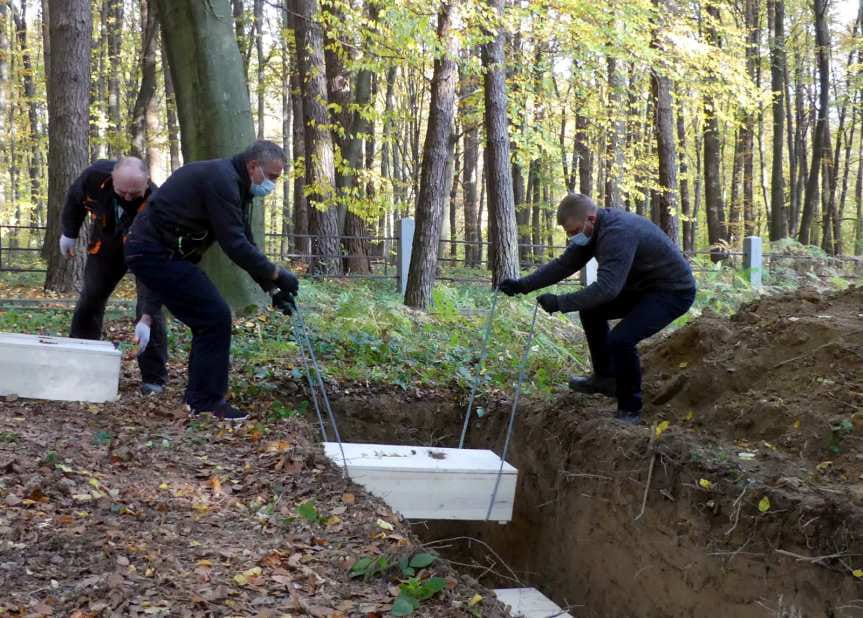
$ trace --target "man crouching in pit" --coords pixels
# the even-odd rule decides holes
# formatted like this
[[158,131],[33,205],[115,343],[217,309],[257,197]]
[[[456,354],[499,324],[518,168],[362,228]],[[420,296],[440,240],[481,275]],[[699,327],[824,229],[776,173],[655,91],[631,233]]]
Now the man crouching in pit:
[[[597,280],[578,292],[563,295],[543,294],[536,299],[546,312],[579,312],[591,356],[593,375],[573,377],[569,384],[572,390],[592,394],[598,393],[618,398],[616,418],[628,423],[638,423],[642,410],[641,371],[637,343],[661,330],[689,309],[695,299],[696,285],[689,263],[679,249],[659,227],[644,217],[616,208],[600,208],[587,196],[571,192],[559,204],[556,220],[568,236],[568,245],[563,254],[524,278],[503,280],[498,288],[507,295],[523,294],[555,284],[584,267],[591,258],[596,258],[598,265]],[[609,331],[609,319],[620,319],[619,323]]]

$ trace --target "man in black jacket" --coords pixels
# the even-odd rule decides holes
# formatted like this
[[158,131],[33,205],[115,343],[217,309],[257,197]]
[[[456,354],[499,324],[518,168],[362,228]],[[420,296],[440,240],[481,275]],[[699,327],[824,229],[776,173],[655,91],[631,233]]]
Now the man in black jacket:
[[[596,258],[598,265],[597,280],[577,293],[563,295],[543,294],[537,300],[546,312],[579,312],[593,363],[593,376],[571,378],[570,388],[582,392],[616,395],[618,404],[617,418],[630,423],[638,422],[642,409],[641,372],[637,343],[654,334],[688,311],[695,297],[696,284],[687,260],[661,229],[645,218],[616,208],[600,210],[588,196],[571,193],[561,200],[556,218],[570,240],[563,254],[526,277],[501,281],[499,289],[509,295],[525,293],[555,284],[584,267],[591,258]],[[622,319],[610,332],[608,324],[609,319]]]
[[[80,228],[89,213],[91,221],[83,287],[73,315],[69,337],[100,340],[105,308],[108,299],[127,270],[123,252],[124,239],[140,207],[156,187],[149,179],[149,172],[144,162],[137,157],[126,157],[118,161],[98,160],[82,172],[69,189],[61,216],[62,234],[59,241],[61,254],[68,258],[74,255]],[[162,314],[159,303],[145,287],[136,281],[138,288],[135,335],[139,345],[138,362],[142,378],[141,392],[145,394],[157,394],[162,392],[166,377],[167,345]]]
[[150,199],[147,206],[136,218],[126,244],[126,258],[129,269],[154,291],[175,317],[191,328],[193,335],[185,400],[193,416],[206,411],[223,420],[239,421],[248,417],[225,401],[228,385],[231,320],[230,308],[205,273],[195,265],[215,240],[228,257],[247,272],[264,290],[272,293],[275,306],[290,314],[299,283],[294,275],[270,262],[254,243],[250,226],[252,198],[265,196],[272,191],[285,166],[285,152],[273,142],[261,140],[233,158],[191,162],[176,170]]

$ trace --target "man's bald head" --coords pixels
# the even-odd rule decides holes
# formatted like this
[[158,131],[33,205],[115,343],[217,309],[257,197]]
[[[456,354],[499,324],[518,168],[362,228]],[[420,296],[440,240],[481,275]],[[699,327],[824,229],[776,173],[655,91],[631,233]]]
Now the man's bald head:
[[114,191],[120,198],[126,201],[133,201],[144,196],[149,184],[149,171],[146,164],[140,158],[128,156],[121,159],[116,163],[112,173]]

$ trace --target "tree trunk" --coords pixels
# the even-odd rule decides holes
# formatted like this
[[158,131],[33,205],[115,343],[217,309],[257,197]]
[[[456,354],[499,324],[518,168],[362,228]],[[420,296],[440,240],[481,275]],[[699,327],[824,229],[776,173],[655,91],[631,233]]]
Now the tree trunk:
[[679,169],[678,179],[679,177],[681,212],[683,223],[682,227],[683,235],[683,252],[688,253],[694,253],[694,227],[689,195],[689,181],[684,111],[682,97],[678,105],[676,122],[677,128]]
[[543,210],[541,200],[541,161],[537,158],[532,161],[529,169],[530,185],[532,189],[529,197],[530,199],[532,216],[531,225],[531,240],[533,245],[531,253],[535,262],[539,262],[544,259],[545,247],[542,246],[543,242],[542,215]]
[[155,162],[148,156],[154,154],[150,144],[152,137],[148,135],[148,128],[152,129],[155,123],[154,116],[156,112],[155,96],[156,84],[156,61],[158,26],[156,0],[145,0],[141,2],[142,20],[145,25],[142,36],[141,59],[141,79],[139,91],[133,108],[130,132],[131,154],[149,161],[152,175]]
[[291,72],[291,96],[293,120],[292,125],[293,161],[293,232],[294,236],[293,251],[303,256],[308,256],[311,252],[311,244],[309,236],[309,215],[308,204],[305,194],[305,135],[303,101],[300,76],[297,56],[295,54]]
[[[490,261],[493,286],[504,279],[517,277],[519,271],[518,263],[517,233],[512,180],[510,173],[510,159],[507,120],[507,99],[505,90],[503,34],[500,30],[493,34],[493,39],[482,47],[482,62],[485,69],[484,82],[485,120],[487,156],[486,180],[489,205],[489,218],[492,226],[490,240],[493,251]],[[503,15],[503,0],[489,0],[489,4],[501,20]]]
[[282,225],[279,252],[281,260],[289,251],[290,245],[289,240],[292,230],[291,207],[290,209],[292,182],[295,171],[293,166],[292,137],[293,113],[291,81],[292,69],[290,57],[289,37],[284,34],[291,29],[290,15],[287,6],[283,6],[281,14],[282,20],[282,34],[280,41],[282,57],[281,66],[282,141],[287,160],[287,167],[283,176],[282,217]]
[[798,238],[802,244],[810,244],[813,240],[811,227],[814,219],[818,201],[819,175],[824,158],[830,156],[829,147],[829,136],[830,68],[829,64],[830,44],[830,36],[827,21],[828,0],[813,0],[813,10],[815,22],[816,56],[819,84],[819,105],[813,142],[812,157],[809,177],[807,183],[803,211]]
[[266,134],[265,127],[265,102],[266,94],[264,77],[265,75],[265,62],[263,40],[263,24],[264,20],[263,11],[263,0],[254,0],[254,15],[255,43],[257,62],[256,89],[257,105],[257,139],[264,139]]
[[22,0],[20,11],[13,10],[13,15],[15,22],[16,37],[18,42],[23,68],[23,93],[27,103],[28,115],[28,133],[27,138],[31,149],[29,157],[28,172],[30,183],[30,191],[32,207],[34,210],[39,209],[41,198],[41,170],[43,158],[42,151],[39,145],[40,134],[35,85],[33,74],[33,64],[28,42],[26,11],[27,11],[27,0]]
[[[755,127],[755,115],[748,111],[744,113],[741,129],[742,183],[743,230],[744,236],[751,236],[756,234],[756,224],[754,206],[754,154],[753,150]],[[758,67],[758,60],[760,33],[759,24],[760,0],[745,0],[745,14],[747,26],[747,44],[745,53],[747,73],[751,81],[757,82],[756,74],[760,74]],[[764,175],[762,166],[762,182]],[[782,134],[780,129],[780,140]]]
[[166,125],[170,157],[170,167],[171,173],[181,165],[179,127],[177,113],[176,97],[168,61],[167,56],[167,45],[165,41],[164,29],[157,25],[161,32],[161,42],[162,71],[164,79],[166,118]]
[[863,255],[863,129],[861,129],[861,138],[858,143],[857,172],[855,187],[855,197],[856,211],[854,255],[858,256]]
[[117,138],[123,125],[121,114],[120,99],[120,92],[122,73],[122,42],[124,11],[124,0],[108,0],[108,30],[107,34],[108,48],[108,108],[109,132],[107,137],[109,157],[118,158],[122,152],[122,145]]
[[[473,118],[475,110],[472,106],[463,108],[464,125],[462,185],[463,189],[465,254],[464,263],[465,267],[479,267],[479,249],[480,235],[477,218],[477,180],[479,148],[479,140],[478,129]],[[460,97],[464,102],[468,101],[467,94],[473,90],[477,84],[475,79],[461,75],[460,84]]]
[[[394,65],[387,69],[383,131],[381,143],[381,176],[384,182],[388,184],[390,194],[395,205],[396,186],[394,158],[396,154],[396,147],[393,141],[395,134],[395,124],[393,120],[394,94],[395,81],[397,69]],[[395,218],[395,212],[390,213],[385,210],[382,215],[384,226],[381,234],[386,238],[391,238],[390,229],[391,213]],[[381,255],[386,261],[390,254],[390,240],[384,240],[381,249]]]
[[624,203],[621,192],[621,186],[624,170],[625,122],[621,116],[623,115],[622,102],[624,87],[622,73],[617,69],[617,60],[612,56],[608,56],[607,61],[609,99],[608,108],[610,115],[606,155],[605,207],[623,207]]
[[311,266],[312,271],[319,274],[341,274],[342,270],[340,255],[338,210],[336,205],[334,152],[332,138],[329,128],[330,120],[326,106],[327,98],[326,72],[324,54],[324,39],[321,27],[319,4],[317,0],[291,0],[297,17],[295,24],[296,47],[299,63],[303,96],[303,108],[305,151],[305,186],[310,189],[308,196],[310,233],[312,237],[311,252],[314,256]]
[[[10,60],[14,56],[9,52],[12,48],[11,42],[8,37],[9,30],[7,26],[10,9],[9,4],[4,3],[0,5],[0,134],[5,139],[10,137],[14,140],[14,133],[10,132],[7,123],[14,127],[13,120],[14,112],[10,95],[11,88],[10,73]],[[15,182],[6,182],[5,173],[0,173],[0,199],[7,203],[11,200],[11,188]],[[5,150],[5,141],[0,143],[0,157],[8,167],[11,158]]]
[[[203,4],[195,0],[156,0],[177,102],[183,157],[186,162],[231,156],[247,147],[254,139],[249,99],[244,77],[242,61],[232,29],[229,0],[216,0]],[[262,305],[266,297],[248,274],[229,260],[215,244],[204,256],[202,266],[233,310],[240,310],[255,304]],[[264,213],[259,204],[253,210],[251,223],[255,238],[260,242],[264,239]]]
[[592,170],[593,162],[589,145],[589,137],[587,132],[589,127],[589,121],[586,115],[576,114],[576,121],[575,143],[574,150],[578,156],[579,192],[584,195],[590,197],[592,193]]
[[736,245],[740,239],[740,180],[743,164],[743,129],[742,126],[736,131],[734,142],[734,147],[731,178],[731,187],[728,211],[727,230],[728,238],[729,242]]
[[49,37],[52,53],[64,61],[50,63],[48,109],[50,119],[48,160],[49,174],[47,227],[43,254],[47,262],[45,289],[68,293],[80,288],[86,252],[87,232],[83,225],[74,258],[67,259],[60,254],[57,242],[61,234],[61,214],[67,189],[88,164],[89,113],[90,43],[92,24],[89,0],[51,0],[49,15]]
[[[363,237],[368,236],[368,227],[357,207],[358,203],[362,204],[361,189],[357,181],[364,166],[363,147],[365,137],[373,131],[368,111],[372,100],[373,73],[370,69],[362,68],[356,74],[353,100],[350,106],[351,91],[349,80],[344,85],[330,80],[330,96],[332,101],[335,94],[334,89],[343,89],[346,93],[346,98],[336,95],[336,101],[341,105],[347,100],[348,104],[344,105],[343,114],[337,114],[343,130],[340,146],[343,160],[347,165],[347,169],[341,174],[337,174],[336,181],[345,216],[345,238],[343,242],[346,254],[344,265],[346,272],[370,274],[371,270],[369,240]],[[377,5],[369,4],[367,9],[369,22],[373,24],[377,21],[378,11]],[[335,65],[338,69],[333,80],[350,79],[340,62]],[[327,60],[337,54],[328,52]],[[329,61],[327,65],[329,70],[333,62]]]
[[404,303],[417,309],[427,309],[430,304],[437,263],[444,204],[448,193],[448,183],[451,177],[451,161],[453,153],[453,121],[456,98],[458,38],[451,33],[452,22],[458,20],[458,3],[444,2],[438,17],[437,38],[443,48],[442,56],[435,59],[434,64],[427,132],[423,152],[420,192],[417,204],[416,224]]
[[[659,182],[661,189],[657,192],[660,226],[674,243],[678,244],[678,202],[677,163],[675,151],[674,122],[670,79],[654,68],[651,72],[654,114],[654,123],[659,164]],[[670,11],[670,0],[654,0],[654,4],[658,10],[659,19],[662,20],[662,15]],[[655,25],[652,45],[661,50],[661,22]]]
[[458,242],[457,244],[457,195],[459,168],[461,156],[459,145],[456,137],[455,147],[454,162],[452,166],[452,178],[450,182],[449,209],[450,257],[453,261],[452,264],[456,264]]
[[[704,186],[708,231],[708,238],[711,248],[711,258],[715,263],[726,258],[726,253],[721,247],[727,240],[720,173],[720,135],[717,115],[714,106],[717,102],[712,95],[704,95],[704,111],[705,117],[703,135],[704,165]],[[719,37],[714,26],[708,23],[704,26],[708,43],[716,47],[720,47]],[[710,4],[705,7],[706,12],[716,23],[720,22],[719,6]]]
[[[771,182],[770,240],[775,241],[788,236],[788,216],[786,212],[783,163],[783,149],[785,112],[783,108],[785,87],[784,78],[785,53],[784,44],[784,0],[768,0],[768,21],[770,28],[770,51],[773,133],[773,142]],[[792,169],[792,186],[794,182]]]

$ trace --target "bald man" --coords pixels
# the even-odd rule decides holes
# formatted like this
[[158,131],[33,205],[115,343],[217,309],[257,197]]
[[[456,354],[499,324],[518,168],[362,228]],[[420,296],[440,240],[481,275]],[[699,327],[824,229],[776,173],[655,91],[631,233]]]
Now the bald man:
[[[61,253],[67,258],[74,255],[79,231],[88,213],[91,221],[84,276],[84,284],[71,322],[70,337],[88,339],[100,339],[105,308],[109,297],[126,272],[123,246],[125,237],[140,207],[156,187],[150,180],[147,166],[140,158],[126,157],[118,161],[97,160],[82,173],[70,187],[62,213],[62,233],[59,243]],[[138,362],[142,378],[141,392],[145,394],[157,394],[162,392],[166,380],[167,340],[165,335],[160,302],[136,280],[138,293],[135,335],[139,347]]]

